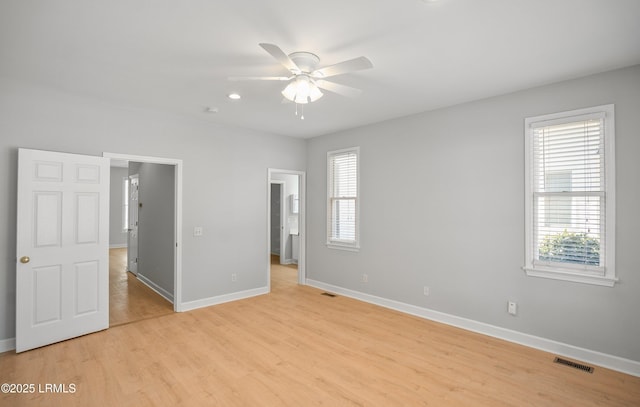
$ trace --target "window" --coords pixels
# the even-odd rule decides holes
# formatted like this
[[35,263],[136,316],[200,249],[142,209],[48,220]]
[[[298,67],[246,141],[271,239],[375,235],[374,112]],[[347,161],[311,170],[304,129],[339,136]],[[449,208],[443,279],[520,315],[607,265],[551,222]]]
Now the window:
[[[546,226],[556,225],[557,226],[570,226],[572,222],[571,218],[572,212],[572,197],[561,194],[555,194],[545,198],[546,201],[544,206],[545,212],[544,218]],[[544,189],[548,192],[555,192],[562,193],[567,191],[571,191],[572,175],[572,171],[560,170],[556,171],[549,171],[544,179],[545,185]]]
[[130,183],[128,177],[124,177],[122,181],[122,229],[124,233],[128,232],[129,226],[129,187]]
[[327,246],[334,248],[353,250],[359,249],[359,172],[359,147],[329,152],[327,156],[328,178],[327,229]]
[[614,190],[614,105],[597,107],[525,119],[526,161],[526,263],[524,268],[527,274],[533,276],[610,286],[615,283],[614,256],[615,197]]

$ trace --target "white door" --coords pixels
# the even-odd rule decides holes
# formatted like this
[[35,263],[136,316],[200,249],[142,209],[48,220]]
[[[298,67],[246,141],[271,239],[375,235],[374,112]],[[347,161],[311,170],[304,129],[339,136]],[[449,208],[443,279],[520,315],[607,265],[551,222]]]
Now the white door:
[[109,320],[108,298],[109,202],[109,159],[98,157],[24,149],[19,149],[17,212],[16,323],[16,351],[20,352],[108,328]]
[[128,271],[132,272],[134,275],[138,275],[138,231],[139,201],[139,178],[138,174],[129,176],[130,180],[129,185],[130,189],[129,194],[129,217],[127,254],[128,260]]

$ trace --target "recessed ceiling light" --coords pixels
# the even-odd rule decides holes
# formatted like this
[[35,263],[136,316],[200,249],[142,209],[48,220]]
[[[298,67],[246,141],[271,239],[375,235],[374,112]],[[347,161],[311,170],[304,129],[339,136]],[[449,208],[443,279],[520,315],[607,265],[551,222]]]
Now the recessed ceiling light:
[[232,99],[233,100],[237,100],[241,99],[241,98],[240,94],[233,92],[235,93],[232,93],[228,94],[228,98]]

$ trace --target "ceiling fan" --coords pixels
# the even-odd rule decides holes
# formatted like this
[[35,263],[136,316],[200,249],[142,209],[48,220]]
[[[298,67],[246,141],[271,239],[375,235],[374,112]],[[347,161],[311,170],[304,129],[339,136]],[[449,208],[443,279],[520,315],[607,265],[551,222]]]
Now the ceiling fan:
[[[347,97],[355,97],[360,94],[361,90],[326,80],[326,78],[360,70],[373,68],[371,61],[363,56],[317,69],[320,60],[318,56],[309,52],[294,52],[288,55],[283,52],[277,45],[266,43],[258,44],[282,65],[291,72],[291,76],[259,77],[228,77],[230,81],[249,80],[284,81],[290,82],[281,93],[286,99],[296,103],[296,115],[298,103],[303,105],[317,100],[323,96],[322,89]],[[303,114],[300,119],[304,119]]]

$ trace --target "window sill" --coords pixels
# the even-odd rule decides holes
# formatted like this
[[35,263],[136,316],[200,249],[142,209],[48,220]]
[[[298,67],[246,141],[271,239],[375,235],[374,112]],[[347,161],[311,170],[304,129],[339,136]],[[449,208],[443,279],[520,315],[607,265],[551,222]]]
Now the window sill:
[[524,270],[527,276],[545,278],[573,282],[595,285],[610,287],[613,287],[618,280],[617,278],[613,277],[589,275],[564,271],[554,270],[554,271],[542,269],[535,269],[523,267]]
[[352,245],[348,245],[330,242],[327,242],[327,248],[332,249],[347,251],[355,252],[359,252],[360,248],[359,246]]

